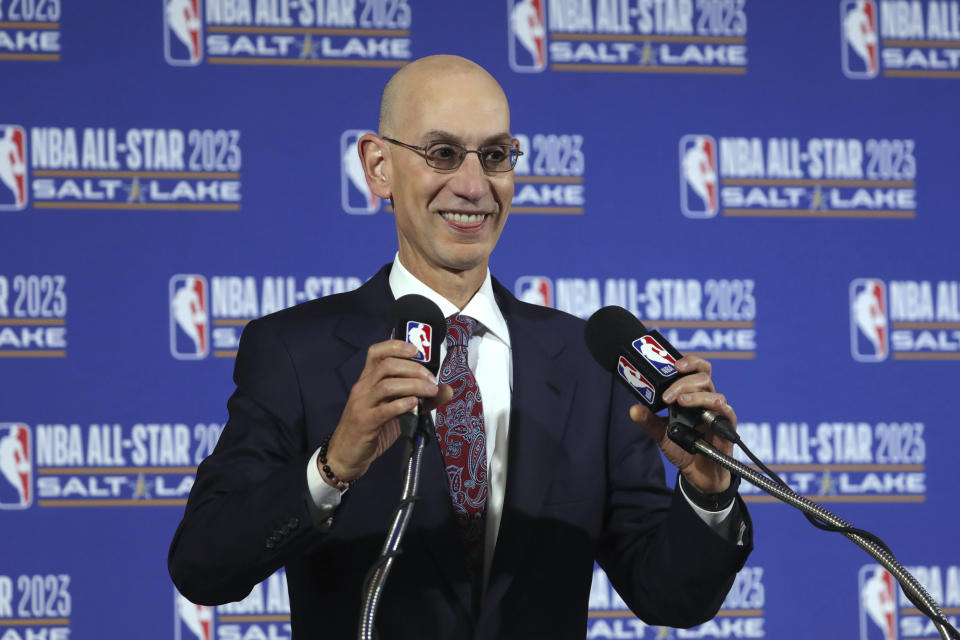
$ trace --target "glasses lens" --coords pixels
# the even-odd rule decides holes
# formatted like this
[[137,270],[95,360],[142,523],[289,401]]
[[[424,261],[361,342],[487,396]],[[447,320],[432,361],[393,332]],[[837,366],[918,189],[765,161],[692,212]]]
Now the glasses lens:
[[480,154],[482,159],[482,163],[488,171],[501,172],[509,171],[516,164],[517,156],[516,149],[509,145],[490,145],[480,148]]
[[463,147],[454,143],[442,142],[435,142],[428,145],[424,151],[425,160],[430,167],[442,170],[456,170],[461,164],[467,153],[477,153],[483,167],[486,171],[497,172],[504,172],[509,171],[515,166],[520,153],[513,145],[487,145],[476,151],[468,151]]
[[428,145],[425,151],[425,158],[428,165],[434,168],[442,170],[449,170],[456,169],[461,163],[465,152],[464,148],[454,144],[448,143],[438,142]]

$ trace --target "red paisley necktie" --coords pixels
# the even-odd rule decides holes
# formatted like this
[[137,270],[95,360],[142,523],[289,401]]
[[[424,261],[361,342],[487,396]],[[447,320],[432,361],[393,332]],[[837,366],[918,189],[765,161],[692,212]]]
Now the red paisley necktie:
[[484,518],[488,487],[486,443],[481,395],[476,379],[468,364],[468,343],[477,322],[472,318],[458,314],[447,318],[446,355],[440,371],[439,382],[451,385],[453,392],[453,398],[436,410],[436,434],[444,460],[454,510],[461,532],[471,572],[479,574],[483,552]]

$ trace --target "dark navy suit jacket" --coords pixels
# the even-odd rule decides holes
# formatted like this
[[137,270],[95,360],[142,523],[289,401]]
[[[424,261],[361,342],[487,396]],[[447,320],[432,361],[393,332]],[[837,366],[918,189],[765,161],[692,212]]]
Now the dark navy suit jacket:
[[[736,546],[711,530],[679,495],[666,488],[657,444],[627,418],[631,399],[621,385],[595,363],[584,346],[583,321],[557,311],[520,302],[494,280],[496,299],[510,329],[513,359],[513,387],[504,511],[488,584],[480,599],[474,597],[451,507],[441,455],[434,441],[426,449],[420,485],[421,495],[380,604],[376,627],[383,640],[550,638],[580,640],[585,637],[589,591],[595,558],[632,610],[648,623],[688,627],[713,617],[753,544],[749,529],[743,546]],[[356,636],[364,574],[377,557],[401,490],[403,447],[398,442],[344,496],[328,530],[322,530],[306,484],[306,464],[324,436],[336,427],[350,390],[363,368],[368,347],[389,335],[385,320],[393,300],[388,283],[389,265],[358,290],[305,303],[249,323],[242,337],[234,375],[237,389],[228,402],[229,420],[214,453],[203,462],[169,553],[170,574],[183,595],[200,604],[218,604],[243,598],[257,582],[286,565],[295,638],[348,638]],[[746,510],[738,498],[738,515],[749,525]]]

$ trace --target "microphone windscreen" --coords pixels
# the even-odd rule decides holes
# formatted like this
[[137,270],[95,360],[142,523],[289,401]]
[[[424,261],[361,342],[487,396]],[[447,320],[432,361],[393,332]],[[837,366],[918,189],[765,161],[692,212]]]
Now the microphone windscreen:
[[391,308],[388,318],[395,339],[408,341],[418,348],[418,354],[411,359],[424,364],[434,375],[438,372],[440,365],[440,350],[446,335],[446,321],[439,307],[425,296],[410,294],[397,299]]
[[590,316],[586,324],[585,331],[585,340],[588,348],[596,361],[606,370],[616,372],[620,356],[625,350],[629,349],[632,342],[648,332],[644,326],[635,316],[625,309],[618,306],[608,306],[600,309]]

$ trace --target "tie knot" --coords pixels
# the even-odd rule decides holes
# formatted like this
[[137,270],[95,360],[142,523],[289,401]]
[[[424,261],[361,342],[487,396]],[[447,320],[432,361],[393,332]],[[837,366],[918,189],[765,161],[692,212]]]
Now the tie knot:
[[460,314],[456,314],[447,318],[447,329],[446,342],[449,349],[455,346],[459,346],[466,347],[477,324],[476,320],[468,316]]

